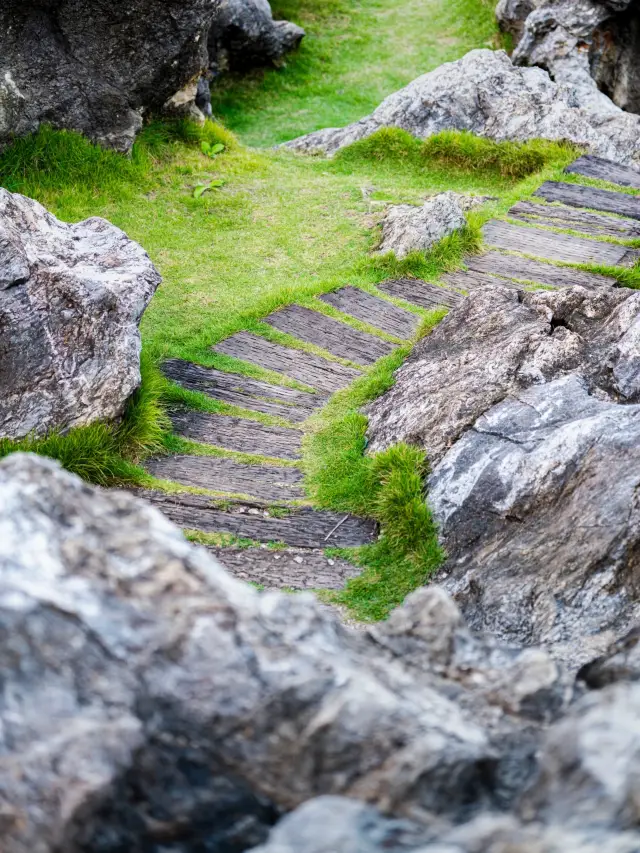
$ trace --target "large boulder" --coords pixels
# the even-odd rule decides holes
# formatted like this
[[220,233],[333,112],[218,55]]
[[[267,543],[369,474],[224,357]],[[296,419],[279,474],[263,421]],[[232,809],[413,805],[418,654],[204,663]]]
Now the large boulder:
[[0,418],[0,437],[18,438],[60,430],[120,416],[129,397],[140,384],[140,318],[161,280],[145,251],[120,230],[101,218],[92,218],[74,225],[63,224],[36,201],[0,189]]
[[285,20],[274,20],[268,0],[222,0],[211,27],[208,43],[211,68],[214,73],[226,71],[245,71],[256,66],[278,64],[288,52],[298,47],[306,32],[300,27]]
[[43,123],[79,131],[97,143],[123,151],[129,150],[142,123],[142,114],[149,110],[159,110],[178,92],[195,82],[208,65],[207,42],[209,28],[220,0],[131,0],[123,4],[102,0],[48,0],[44,3],[33,0],[4,0],[0,7],[0,146],[13,138],[33,132]]
[[329,155],[386,127],[398,127],[422,139],[447,129],[464,130],[499,141],[508,140],[522,141],[537,138],[569,141],[582,146],[593,154],[624,164],[640,163],[640,118],[622,112],[612,105],[609,111],[592,112],[573,87],[557,85],[543,69],[515,67],[505,52],[482,49],[471,52],[458,61],[446,64],[418,78],[402,90],[391,95],[369,116],[345,128],[320,130],[286,144],[288,148],[307,153],[321,152]]

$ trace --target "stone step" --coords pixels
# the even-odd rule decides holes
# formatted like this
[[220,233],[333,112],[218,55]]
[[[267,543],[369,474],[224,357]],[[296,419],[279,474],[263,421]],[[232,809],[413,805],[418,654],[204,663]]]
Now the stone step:
[[358,330],[346,324],[313,310],[294,304],[281,309],[266,317],[264,321],[272,327],[310,344],[320,347],[335,356],[362,365],[370,365],[393,350],[395,345],[372,335]]
[[252,363],[269,370],[281,373],[310,387],[331,393],[344,388],[361,375],[361,371],[300,350],[287,347],[272,342],[249,332],[240,332],[220,342],[214,347],[214,351]]
[[342,312],[398,338],[408,339],[413,337],[420,323],[420,317],[393,304],[358,288],[349,285],[340,289],[320,296],[321,300]]
[[531,281],[543,285],[559,287],[566,287],[578,285],[591,289],[597,287],[617,284],[615,279],[589,272],[566,267],[559,267],[542,261],[534,260],[515,255],[509,255],[494,251],[490,251],[483,254],[469,256],[464,259],[469,271],[503,277],[513,280]]
[[521,290],[524,286],[508,279],[504,278],[499,278],[490,274],[481,272],[460,270],[442,275],[442,281],[450,287],[467,291],[475,290],[481,287],[500,285],[511,289]]
[[245,495],[259,500],[279,502],[306,498],[302,485],[303,475],[299,469],[290,467],[279,467],[242,464],[231,458],[203,456],[176,455],[152,460],[146,463],[146,470],[156,478],[174,482],[181,485],[208,489],[212,491],[234,495]]
[[207,368],[179,359],[169,359],[160,366],[165,376],[188,390],[203,393],[212,398],[234,406],[275,416],[295,423],[302,422],[316,410],[326,404],[329,394],[317,392],[313,393],[276,385],[249,378],[240,374],[228,373],[211,368]]
[[356,547],[371,543],[376,538],[377,528],[373,521],[354,516],[302,507],[290,508],[285,516],[276,518],[270,515],[268,510],[250,503],[238,501],[232,503],[224,509],[217,508],[214,501],[207,496],[190,494],[170,494],[136,488],[133,493],[146,500],[162,512],[173,522],[184,529],[193,529],[208,533],[227,533],[265,543],[282,542],[289,546],[305,548]]
[[275,458],[294,460],[301,458],[301,445],[303,433],[298,430],[275,426],[271,426],[236,417],[188,410],[181,410],[171,413],[171,419],[175,432],[189,439],[230,450]]
[[269,589],[278,589],[287,588],[297,590],[329,589],[336,590],[343,588],[348,579],[358,576],[361,570],[343,559],[327,557],[322,549],[288,548],[284,549],[256,548],[228,548],[208,547],[207,549],[226,567],[231,574],[244,581],[259,584]]
[[570,263],[591,263],[615,266],[630,266],[640,257],[640,253],[627,247],[543,230],[539,228],[515,225],[499,220],[491,220],[482,229],[484,241],[490,247],[506,250],[518,251],[549,260]]
[[585,155],[566,167],[565,172],[582,175],[616,184],[640,189],[640,171],[591,155]]
[[460,304],[465,297],[461,294],[417,279],[398,279],[389,280],[378,285],[379,289],[393,297],[405,300],[428,310],[432,310],[439,307],[453,308]]
[[609,190],[597,189],[581,185],[547,181],[533,194],[550,202],[560,202],[574,207],[587,208],[615,214],[640,220],[640,197]]
[[507,212],[510,217],[535,224],[576,231],[597,237],[608,236],[624,239],[640,238],[640,223],[636,220],[589,212],[566,205],[553,204],[555,205],[538,204],[527,201],[520,201]]

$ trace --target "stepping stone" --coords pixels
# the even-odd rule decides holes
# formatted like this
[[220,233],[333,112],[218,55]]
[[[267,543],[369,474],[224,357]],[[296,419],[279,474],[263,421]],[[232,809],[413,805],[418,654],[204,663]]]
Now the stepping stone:
[[396,298],[403,299],[428,310],[432,310],[439,307],[453,308],[460,304],[465,297],[461,294],[420,280],[412,279],[399,279],[397,280],[390,280],[377,285],[380,290]]
[[270,426],[236,417],[186,410],[171,413],[171,419],[175,432],[189,439],[230,450],[284,459],[293,460],[301,458],[302,431],[276,426]]
[[516,283],[508,279],[504,279],[480,272],[460,270],[442,275],[441,280],[448,286],[468,291],[475,290],[482,287],[498,285],[518,290],[522,290],[524,286]]
[[537,204],[526,201],[520,201],[508,211],[508,216],[536,224],[577,231],[595,236],[609,236],[624,239],[640,238],[640,221],[622,218],[580,210],[566,205],[553,205]]
[[306,548],[357,547],[374,541],[378,529],[373,521],[353,516],[303,507],[291,508],[287,515],[277,518],[269,516],[266,510],[247,503],[235,502],[229,509],[219,510],[208,496],[188,494],[171,495],[166,493],[136,489],[133,493],[146,500],[161,511],[172,521],[184,529],[194,529],[211,533],[227,533],[261,542],[282,542],[290,546]]
[[360,371],[306,352],[276,344],[249,332],[240,332],[216,344],[214,351],[256,364],[266,369],[278,372],[309,386],[323,391],[332,392],[345,388],[361,375]]
[[250,465],[239,463],[232,459],[221,457],[193,456],[178,455],[149,461],[146,465],[146,470],[156,478],[175,482],[187,486],[209,489],[218,492],[239,495],[246,495],[260,500],[271,501],[285,501],[305,498],[305,493],[301,485],[303,478],[302,472],[297,468]]
[[583,175],[621,185],[640,189],[640,171],[591,155],[584,155],[566,168],[565,172]]
[[499,220],[492,220],[483,227],[482,231],[485,243],[494,248],[518,251],[550,260],[571,263],[591,263],[615,266],[631,266],[640,255],[638,251],[630,249],[624,246],[556,233],[533,227],[515,225]]
[[329,589],[342,589],[349,578],[357,577],[362,571],[347,561],[336,558],[328,558],[321,549],[284,549],[280,550],[265,548],[224,548],[208,547],[207,549],[235,576],[242,580],[259,584],[267,588],[288,588],[298,590]]
[[470,271],[495,276],[502,276],[509,279],[534,282],[538,284],[559,287],[568,287],[578,285],[591,289],[597,287],[617,285],[617,281],[612,278],[589,272],[566,267],[560,267],[541,261],[534,260],[515,255],[509,255],[491,251],[484,254],[465,257],[465,262]]
[[413,337],[421,321],[420,317],[393,304],[352,286],[348,286],[338,290],[321,295],[320,299],[340,311],[401,339],[408,339]]
[[640,198],[632,195],[574,184],[550,181],[545,183],[533,194],[550,202],[560,202],[574,207],[587,208],[620,215],[640,220]]
[[328,398],[328,394],[320,393],[313,393],[267,383],[238,374],[227,373],[215,369],[207,368],[179,359],[171,359],[164,362],[161,367],[163,374],[169,379],[189,390],[203,393],[214,399],[249,410],[256,411],[282,418],[295,423],[304,421],[317,409],[323,406]]
[[264,322],[281,331],[301,340],[322,348],[337,357],[349,360],[358,364],[368,365],[387,355],[394,349],[395,345],[315,311],[296,305],[290,305],[266,317]]

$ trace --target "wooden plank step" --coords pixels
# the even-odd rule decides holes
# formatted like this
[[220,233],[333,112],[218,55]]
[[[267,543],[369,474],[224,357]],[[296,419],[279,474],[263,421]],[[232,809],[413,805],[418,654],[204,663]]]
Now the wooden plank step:
[[484,240],[491,247],[507,250],[521,251],[527,254],[555,261],[571,263],[592,263],[616,266],[630,266],[640,257],[640,253],[624,246],[556,233],[533,227],[515,225],[499,220],[491,220],[482,229]]
[[335,356],[349,360],[362,365],[368,365],[387,355],[394,349],[395,345],[372,335],[358,330],[346,324],[313,310],[294,304],[279,310],[264,318],[264,322],[279,330],[301,340],[322,348]]
[[578,285],[591,289],[604,286],[617,284],[615,279],[589,272],[566,267],[560,267],[541,261],[534,260],[515,255],[509,255],[494,251],[490,251],[484,254],[467,256],[465,262],[470,271],[488,274],[494,276],[501,276],[514,280],[531,281],[539,284],[560,287],[568,287]]
[[386,281],[376,286],[381,290],[396,298],[403,299],[428,310],[432,310],[439,307],[445,307],[452,308],[460,304],[465,297],[461,294],[420,280],[412,279],[398,279]]
[[267,588],[274,589],[288,588],[298,590],[328,589],[341,590],[348,579],[360,575],[360,570],[349,562],[338,558],[330,558],[320,549],[304,549],[234,548],[223,548],[207,547],[231,574],[244,581],[260,584]]
[[620,215],[640,220],[640,198],[636,196],[574,184],[547,181],[533,194],[551,202],[560,202],[574,207],[587,208]]
[[266,369],[276,371],[316,389],[331,392],[344,388],[360,375],[360,371],[303,351],[276,344],[249,332],[240,332],[216,344],[214,351],[256,364]]
[[523,289],[523,285],[520,285],[508,279],[501,278],[482,272],[458,270],[451,273],[446,273],[441,276],[441,280],[449,286],[468,291],[475,290],[481,287],[501,285],[508,288],[517,289]]
[[305,493],[301,485],[303,478],[302,472],[298,468],[246,465],[229,458],[219,457],[177,455],[148,461],[145,469],[156,478],[166,480],[193,487],[204,488],[223,493],[249,496],[260,500],[271,501],[282,501],[298,499],[304,499]]
[[640,238],[640,222],[632,219],[617,217],[580,210],[567,205],[554,205],[538,204],[527,201],[520,201],[509,210],[508,214],[511,218],[515,218],[535,224],[573,230],[595,236],[609,236],[624,239]]
[[599,179],[623,186],[631,187],[640,189],[640,171],[591,155],[585,155],[566,167],[564,171],[568,173],[579,174],[592,178]]
[[248,503],[236,502],[224,510],[216,508],[215,503],[206,496],[190,494],[170,494],[139,489],[134,489],[133,493],[146,500],[161,511],[172,521],[184,529],[194,529],[211,533],[227,533],[261,542],[282,542],[290,546],[306,548],[357,547],[374,541],[377,531],[375,523],[367,519],[304,507],[294,507],[283,517],[276,518],[269,515],[267,510]]
[[214,399],[252,411],[258,411],[297,423],[303,421],[326,403],[329,394],[317,392],[313,393],[267,383],[238,374],[227,373],[215,369],[207,368],[179,359],[168,359],[161,366],[162,372],[169,379],[189,390],[203,393]]
[[271,426],[236,417],[188,410],[171,412],[171,419],[175,432],[187,438],[229,450],[291,460],[301,459],[302,431],[276,426]]
[[385,300],[381,299],[353,286],[347,286],[338,290],[320,295],[320,299],[340,311],[369,324],[389,334],[402,339],[410,339],[415,333],[420,323],[420,317]]

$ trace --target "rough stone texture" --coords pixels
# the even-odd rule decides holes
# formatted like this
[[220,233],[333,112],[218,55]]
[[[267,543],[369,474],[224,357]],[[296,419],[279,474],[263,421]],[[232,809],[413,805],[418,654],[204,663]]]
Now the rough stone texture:
[[427,251],[444,237],[466,226],[465,210],[482,203],[484,199],[465,198],[454,192],[445,192],[428,199],[422,207],[405,204],[388,206],[382,222],[382,238],[377,251],[381,254],[393,251],[398,259],[403,259],[413,251]]
[[590,112],[573,87],[555,84],[543,69],[515,67],[504,51],[474,50],[458,61],[446,64],[415,80],[405,88],[391,95],[369,116],[345,128],[321,130],[288,143],[288,147],[303,152],[322,152],[328,155],[385,127],[399,127],[419,138],[425,138],[447,129],[468,130],[478,135],[498,140],[524,140],[536,138],[571,141],[584,147],[591,153],[624,164],[640,162],[640,118],[612,108],[609,112]]
[[107,221],[94,217],[74,225],[63,224],[36,202],[0,188],[0,388],[0,436],[13,438],[86,424],[96,420],[114,418],[122,414],[127,399],[140,383],[140,341],[138,322],[161,279],[144,250]]
[[300,27],[287,21],[273,19],[272,11],[268,0],[222,0],[210,30],[208,42],[210,61],[214,73],[225,71],[244,71],[252,67],[280,63],[285,54],[298,47],[306,32]]
[[524,29],[524,22],[528,16],[540,2],[540,0],[499,0],[496,10],[496,17],[502,31],[511,35],[517,43],[522,36]]
[[0,145],[15,136],[34,132],[42,122],[82,132],[95,142],[127,152],[142,124],[142,112],[159,109],[190,82],[195,96],[195,82],[208,65],[207,40],[209,27],[220,0],[135,0],[122,4],[101,0],[48,0],[44,3],[31,0],[4,0],[0,9]]

